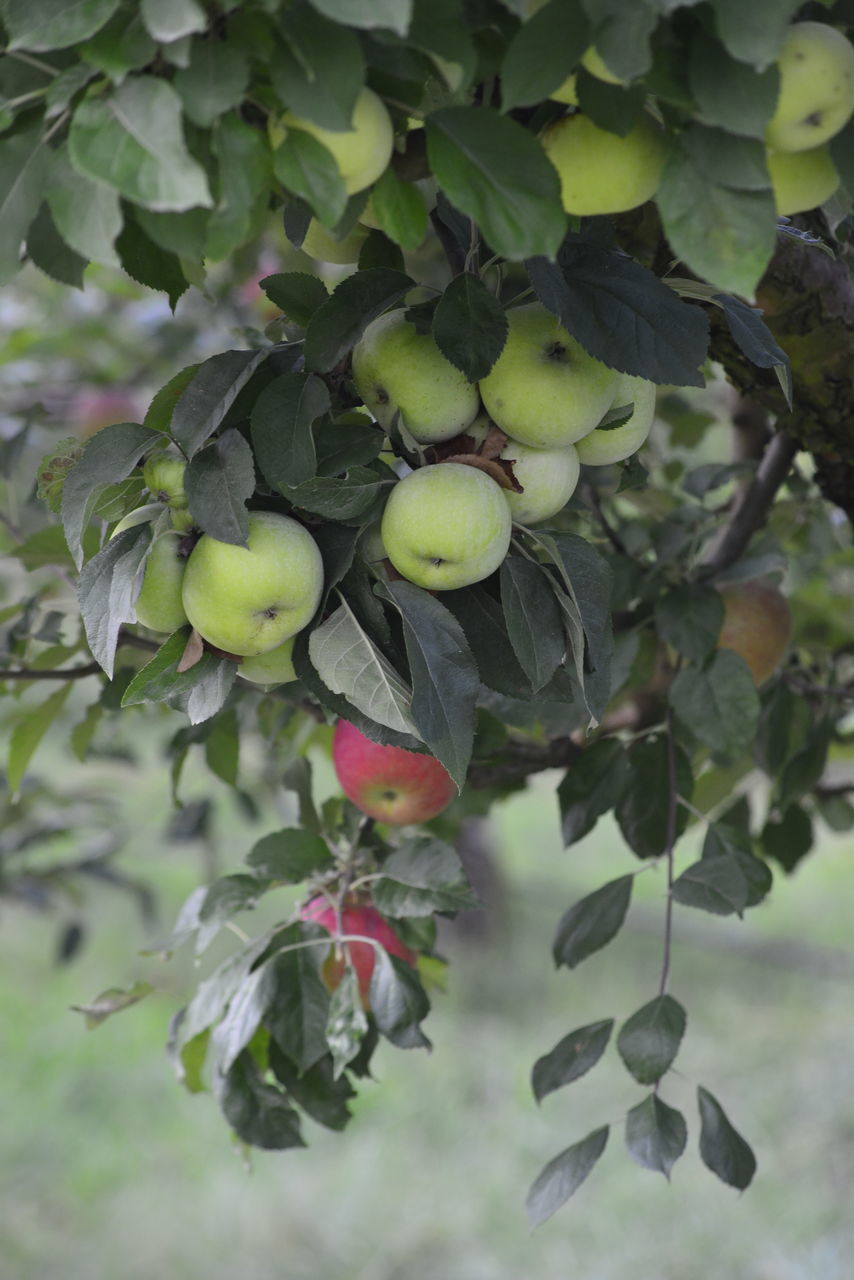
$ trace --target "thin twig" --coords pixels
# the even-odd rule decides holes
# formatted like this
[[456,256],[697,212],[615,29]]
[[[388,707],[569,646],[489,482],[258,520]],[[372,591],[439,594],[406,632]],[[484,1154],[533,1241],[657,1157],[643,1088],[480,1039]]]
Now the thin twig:
[[604,534],[616,552],[629,559],[633,558],[620,536],[610,523],[604,512],[598,490],[591,484],[587,484],[584,488],[593,512]]
[[704,568],[706,576],[710,576],[734,564],[742,555],[754,534],[765,522],[777,492],[787,477],[799,446],[795,439],[781,430],[773,438],[764,454],[755,477],[738,502],[720,538],[707,555]]

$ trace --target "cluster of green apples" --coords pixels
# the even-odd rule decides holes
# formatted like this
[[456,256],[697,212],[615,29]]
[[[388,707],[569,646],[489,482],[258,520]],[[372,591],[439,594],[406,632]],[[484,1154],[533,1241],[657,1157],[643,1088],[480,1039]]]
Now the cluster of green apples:
[[292,658],[294,638],[310,621],[319,605],[324,579],[322,557],[314,539],[299,522],[276,512],[250,512],[247,546],[231,545],[205,534],[196,540],[186,536],[193,524],[184,490],[185,461],[161,451],[146,462],[142,474],[154,501],[132,512],[118,523],[111,536],[142,522],[153,522],[153,539],[135,606],[137,622],[166,635],[189,623],[210,646],[241,659],[239,674],[246,679],[266,686],[296,679]]
[[[388,432],[397,421],[420,446],[439,446],[461,435],[475,438],[442,461],[413,470],[394,486],[385,509],[380,530],[384,553],[401,576],[430,591],[453,590],[476,583],[496,570],[508,552],[513,524],[529,525],[548,519],[564,507],[577,486],[581,464],[597,466],[624,460],[641,447],[650,432],[655,410],[655,387],[645,379],[620,375],[589,355],[542,304],[535,303],[510,310],[506,343],[490,373],[475,385],[444,357],[430,334],[419,331],[402,310],[391,311],[370,324],[353,352],[352,373],[356,390],[372,416]],[[510,465],[521,492],[501,486],[501,466],[490,467],[476,449],[493,425],[507,437],[497,459]]]

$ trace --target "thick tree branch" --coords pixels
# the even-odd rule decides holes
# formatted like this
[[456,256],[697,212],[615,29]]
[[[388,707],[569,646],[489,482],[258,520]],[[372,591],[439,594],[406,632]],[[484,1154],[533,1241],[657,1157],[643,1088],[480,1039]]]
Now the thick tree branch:
[[788,474],[798,448],[797,440],[781,430],[772,439],[763,457],[755,478],[742,495],[720,537],[707,556],[705,568],[708,574],[718,572],[735,563],[746,549],[752,536],[765,522],[776,494]]
[[544,744],[511,739],[506,745],[501,760],[472,764],[467,775],[467,784],[477,790],[496,786],[501,787],[523,782],[529,775],[553,768],[566,768],[576,760],[584,749],[569,737],[561,737]]

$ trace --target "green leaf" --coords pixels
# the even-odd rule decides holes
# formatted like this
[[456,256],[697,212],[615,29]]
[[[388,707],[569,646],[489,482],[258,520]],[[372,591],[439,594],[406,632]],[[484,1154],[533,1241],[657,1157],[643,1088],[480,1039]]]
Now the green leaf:
[[463,373],[470,382],[476,382],[488,374],[504,347],[508,330],[507,318],[500,303],[486,287],[479,277],[469,272],[465,272],[451,281],[441,298],[433,316],[432,335],[442,354]]
[[220,426],[239,393],[269,354],[265,351],[246,351],[234,350],[217,354],[200,364],[176,401],[170,420],[170,434],[190,458]]
[[8,759],[6,769],[6,779],[9,791],[16,796],[31,760],[42,739],[62,710],[72,686],[70,681],[61,685],[43,702],[36,707],[28,708],[24,716],[15,726],[10,735]]
[[286,318],[304,327],[308,325],[312,317],[322,304],[328,300],[329,294],[325,283],[316,276],[300,272],[290,272],[267,276],[260,281],[260,285],[267,297],[282,311]]
[[430,1002],[414,969],[408,963],[387,953],[381,946],[375,949],[374,965],[369,988],[369,996],[371,1011],[381,1034],[398,1047],[404,1049],[423,1047],[430,1048],[430,1042],[421,1030],[420,1024],[430,1011]]
[[311,0],[313,7],[319,12],[337,22],[362,29],[385,28],[393,31],[400,36],[405,36],[408,31],[412,13],[412,0]]
[[563,658],[566,646],[559,611],[551,585],[544,571],[540,566],[521,556],[509,555],[500,566],[500,585],[503,610],[511,645],[535,692],[543,688],[555,673]]
[[170,43],[206,29],[207,19],[204,10],[197,0],[141,0],[141,13],[147,29],[155,40],[164,43]]
[[50,184],[46,198],[58,230],[68,244],[87,260],[114,267],[121,265],[114,245],[123,223],[118,192],[108,184],[91,179],[76,170],[69,159],[67,146],[63,146],[54,153],[50,173]]
[[558,787],[557,794],[560,808],[563,839],[566,847],[585,837],[595,826],[599,818],[619,803],[630,777],[630,768],[624,747],[617,739],[599,739],[583,750],[567,771]]
[[72,1005],[71,1009],[84,1015],[87,1029],[94,1029],[111,1016],[139,1002],[156,990],[148,982],[140,981],[125,989],[111,988],[101,993],[90,1002],[82,1006]]
[[546,1165],[533,1184],[527,1196],[526,1205],[529,1223],[532,1228],[539,1226],[561,1208],[585,1180],[604,1151],[609,1136],[609,1126],[604,1126],[593,1131],[582,1140],[566,1149]]
[[507,111],[520,106],[531,106],[539,103],[567,79],[590,43],[590,25],[578,0],[550,0],[527,18],[507,46],[500,72],[502,109]]
[[182,101],[186,116],[201,128],[209,128],[215,119],[241,103],[249,78],[249,66],[243,51],[225,41],[197,37],[192,40],[189,66],[178,71],[173,82]]
[[749,829],[740,829],[726,820],[728,813],[723,819],[708,825],[702,851],[702,858],[707,859],[727,855],[735,858],[739,868],[747,881],[748,891],[745,906],[755,906],[767,896],[773,881],[771,870],[763,859],[755,856]]
[[834,734],[834,721],[829,717],[819,721],[811,729],[802,747],[789,757],[784,766],[777,787],[776,803],[781,811],[787,810],[790,805],[811,791],[819,783],[827,764],[828,754]]
[[312,631],[308,643],[310,659],[324,683],[332,692],[343,696],[372,720],[397,731],[417,735],[410,714],[412,691],[365,631],[347,601],[342,598],[342,603],[323,623]]
[[413,690],[410,714],[416,729],[432,753],[444,765],[459,788],[463,785],[471,755],[474,735],[475,707],[480,685],[477,669],[461,627],[449,611],[427,592],[405,581],[384,583],[377,591],[400,610]]
[[615,251],[569,237],[561,250],[557,265],[538,257],[526,262],[526,270],[537,297],[593,357],[622,372],[644,377],[653,382],[674,385],[703,386],[704,380],[700,370],[709,345],[709,322],[701,308],[683,301],[648,269]]
[[751,1184],[756,1168],[756,1160],[751,1148],[731,1124],[723,1109],[715,1097],[702,1086],[698,1086],[697,1095],[701,1121],[700,1150],[701,1157],[709,1169],[728,1185],[742,1191]]
[[145,28],[140,15],[131,11],[131,5],[120,5],[118,11],[100,31],[84,45],[80,51],[88,64],[104,72],[117,84],[121,83],[130,71],[142,68],[153,61],[157,53],[156,45]]
[[166,292],[173,312],[178,300],[188,287],[188,281],[177,255],[165,251],[148,236],[135,218],[129,218],[117,238],[115,246],[123,269],[131,278],[151,289]]
[[618,1035],[617,1048],[627,1070],[641,1085],[656,1084],[671,1066],[678,1052],[686,1025],[686,1011],[672,996],[665,994],[653,999],[634,1014],[624,1023]]
[[381,913],[393,917],[426,917],[436,912],[451,916],[462,910],[476,909],[480,903],[469,882],[459,857],[451,846],[431,836],[418,836],[395,850],[383,863],[380,876],[372,886],[373,903]]
[[351,1116],[347,1102],[355,1096],[355,1091],[346,1075],[342,1075],[336,1080],[334,1076],[332,1056],[328,1053],[316,1062],[306,1071],[300,1072],[289,1058],[279,1047],[276,1041],[272,1040],[269,1047],[269,1058],[271,1069],[290,1097],[314,1120],[328,1128],[337,1131],[344,1130]]
[[711,588],[693,584],[676,586],[655,602],[655,618],[656,628],[662,640],[694,663],[702,663],[715,646],[723,623],[724,607],[720,593]]
[[240,734],[236,711],[232,709],[216,716],[204,741],[206,763],[213,773],[229,786],[236,787],[239,768],[239,756]]
[[302,1072],[311,1068],[328,1053],[326,1030],[329,1014],[330,999],[319,970],[325,949],[317,946],[298,946],[294,944],[310,940],[303,925],[294,924],[279,936],[283,947],[267,965],[270,975],[264,1021],[276,1043]]
[[599,1061],[609,1041],[614,1023],[614,1019],[606,1019],[578,1028],[567,1035],[547,1054],[537,1060],[532,1070],[532,1090],[538,1103],[550,1093],[579,1079]]
[[782,369],[781,385],[790,407],[792,406],[792,377],[789,357],[776,341],[771,331],[762,319],[763,312],[758,308],[751,307],[739,299],[726,294],[717,294],[711,299],[722,308],[732,338],[751,362],[761,368]]
[[314,873],[328,869],[331,863],[331,854],[326,843],[319,835],[301,828],[286,828],[266,835],[256,842],[245,861],[255,875],[261,878],[288,884],[298,884]]
[[297,507],[336,521],[363,523],[372,517],[365,513],[377,514],[374,510],[377,499],[384,489],[390,487],[393,481],[381,479],[376,472],[364,467],[355,466],[350,468],[345,478],[318,476],[286,491],[288,499]]
[[71,158],[76,168],[90,177],[106,182],[132,201],[156,211],[178,211],[196,206],[210,206],[212,201],[205,172],[187,151],[182,134],[180,98],[167,82],[153,76],[142,75],[129,79],[112,94],[87,98],[78,106],[71,123],[69,142]]
[[426,121],[428,156],[432,171],[451,203],[476,222],[493,251],[514,261],[538,255],[553,259],[566,231],[566,216],[561,207],[558,175],[537,140],[516,121],[483,107],[446,107],[430,114]]
[[119,0],[37,0],[4,0],[2,12],[3,22],[9,37],[8,46],[9,50],[22,49],[32,53],[66,48],[83,41],[97,32],[118,8]]
[[762,71],[776,59],[781,49],[790,20],[800,6],[799,0],[756,0],[747,8],[737,0],[713,0],[717,32],[724,45],[733,57]]
[[606,83],[591,74],[582,66],[578,72],[576,90],[580,110],[594,122],[599,128],[625,138],[642,119],[647,95],[644,84],[626,86]]
[[368,1022],[362,1006],[358,981],[354,969],[349,966],[344,971],[341,981],[332,993],[326,1029],[326,1040],[332,1056],[334,1078],[338,1078],[343,1070],[358,1054],[368,1031]]
[[357,272],[340,283],[331,296],[313,315],[307,327],[304,352],[307,367],[321,373],[331,371],[357,342],[370,322],[398,302],[416,283],[407,275],[385,268],[374,268]]
[[260,233],[266,218],[272,167],[269,149],[260,131],[246,124],[235,111],[216,119],[211,134],[211,150],[218,163],[215,204],[208,219],[206,255],[215,261],[223,260],[250,239],[256,231]]
[[270,486],[283,492],[313,478],[316,473],[316,451],[312,423],[331,408],[329,391],[321,379],[312,374],[298,373],[285,373],[274,379],[258,397],[251,414],[251,436],[259,469]]
[[270,67],[270,78],[276,95],[293,113],[331,131],[350,130],[354,108],[364,80],[364,67],[361,45],[354,32],[322,15],[303,2],[290,7],[280,29],[285,41],[277,46]]
[[195,522],[203,531],[219,541],[246,547],[248,542],[248,515],[246,505],[255,488],[255,472],[251,448],[239,431],[231,428],[194,456],[186,468],[184,483],[189,508]]
[[762,831],[760,839],[764,852],[778,862],[786,872],[791,873],[797,865],[812,849],[814,840],[813,822],[810,816],[800,804],[795,803],[790,805],[779,818],[769,818]]
[[667,239],[678,256],[699,276],[724,290],[751,297],[770,260],[776,240],[776,209],[768,178],[751,173],[752,147],[760,149],[755,153],[757,169],[764,165],[764,151],[759,143],[693,124],[681,135],[664,168],[656,200]]
[[428,224],[428,215],[424,199],[417,187],[400,179],[389,166],[371,189],[371,207],[373,214],[381,229],[388,238],[405,250],[414,250],[420,246],[426,236]]
[[291,1107],[282,1091],[265,1081],[252,1057],[245,1050],[236,1060],[219,1087],[219,1100],[224,1116],[242,1142],[265,1149],[278,1150],[305,1146],[301,1133],[298,1113]]
[[27,233],[27,253],[37,267],[53,280],[79,288],[83,288],[83,273],[88,263],[69,246],[59,234],[47,203],[42,203],[37,215],[31,224]]
[[634,876],[626,875],[609,882],[578,902],[566,912],[559,922],[553,946],[553,955],[556,966],[566,965],[570,969],[574,968],[583,960],[609,943],[622,927],[630,902],[634,880]]
[[603,0],[581,0],[594,26],[592,43],[613,74],[627,81],[646,73],[651,64],[650,38],[658,21],[659,13],[670,9],[670,0]]
[[140,458],[160,437],[159,433],[147,427],[131,423],[122,423],[103,428],[88,441],[81,457],[66,477],[62,493],[62,520],[69,549],[77,567],[81,567],[83,554],[82,537],[92,511],[107,485],[125,480],[135,468]]
[[774,112],[779,94],[780,76],[776,65],[761,72],[729,55],[722,45],[699,30],[691,43],[689,65],[690,88],[698,109],[697,116],[704,124],[720,127],[732,133],[763,140],[766,127]]
[[673,1165],[684,1151],[687,1140],[687,1128],[684,1118],[680,1112],[664,1103],[654,1092],[629,1111],[626,1118],[625,1137],[627,1149],[634,1160],[645,1168],[662,1173],[669,1179]]
[[343,215],[347,202],[347,193],[337,164],[331,152],[316,138],[305,130],[290,128],[284,142],[274,151],[272,161],[274,175],[291,194],[305,200],[321,223],[333,227]]
[[165,702],[172,707],[185,711],[193,724],[200,723],[214,715],[223,705],[237,676],[238,663],[205,652],[200,660],[187,670],[179,673],[177,668],[186,647],[188,632],[186,628],[182,628],[167,639],[149,662],[138,671],[129,684],[122,698],[122,706],[134,705],[150,702]]
[[[653,858],[665,853],[668,841],[668,805],[665,799],[670,793],[671,785],[667,741],[663,735],[634,745],[628,753],[629,779],[623,795],[616,807],[616,816],[623,835],[632,851],[640,858]],[[677,794],[688,801],[693,789],[693,778],[690,761],[678,744],[674,744]],[[677,840],[685,828],[689,814],[683,805],[676,805],[675,836]]]
[[610,565],[591,544],[575,534],[560,534],[550,535],[538,532],[535,536],[538,543],[547,551],[558,569],[569,600],[557,596],[566,620],[576,674],[592,719],[597,723],[611,697],[610,661],[613,651],[613,640],[610,607],[613,577]]
[[45,191],[51,155],[49,148],[42,144],[42,123],[38,122],[29,127],[0,139],[0,284],[8,282],[17,273],[20,263],[20,250],[28,228],[40,205]]
[[672,891],[674,901],[718,915],[743,914],[750,895],[750,886],[741,862],[741,856],[733,852],[709,858],[704,858],[688,867],[673,884]]
[[748,747],[756,735],[760,709],[758,692],[745,662],[730,649],[717,650],[703,668],[685,667],[678,673],[669,690],[669,701],[678,719],[696,738],[717,754],[735,756]]
[[318,475],[327,477],[338,476],[354,467],[369,464],[377,458],[383,447],[384,433],[373,423],[363,419],[356,421],[330,422],[325,420],[315,424],[314,430]]
[[[480,583],[475,585],[455,591],[443,592],[443,603],[460,623],[483,685],[514,699],[531,699],[531,684],[514,654],[501,606],[490,591]],[[565,644],[558,614],[559,635],[562,648]]]
[[78,593],[81,614],[89,646],[94,657],[112,680],[116,647],[121,625],[135,619],[134,605],[140,581],[140,571],[150,545],[151,531],[147,523],[127,530],[112,538],[100,552],[85,564],[80,575]]
[[[195,948],[197,956],[204,952],[226,921],[239,912],[254,909],[265,888],[255,877],[244,874],[234,874],[219,878],[210,885],[199,908],[199,923]],[[244,1026],[248,1011],[255,1000],[248,981],[238,990],[233,1002],[235,1016],[227,1022],[218,1042],[219,1046],[231,1044],[232,1050],[223,1068],[224,1071],[242,1047],[251,1039],[260,1018],[259,1011],[253,1025],[247,1030],[246,1038],[238,1043],[229,1038],[240,1034],[239,1028]],[[253,983],[260,971],[252,979]]]
[[208,210],[199,208],[188,210],[181,213],[155,213],[141,208],[134,211],[134,218],[153,242],[166,252],[200,265],[204,256],[208,222],[210,215]]

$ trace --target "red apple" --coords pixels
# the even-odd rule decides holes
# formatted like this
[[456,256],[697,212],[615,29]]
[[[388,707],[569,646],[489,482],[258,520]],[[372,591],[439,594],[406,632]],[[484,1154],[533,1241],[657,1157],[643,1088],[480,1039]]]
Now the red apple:
[[348,722],[338,721],[333,740],[333,763],[343,791],[356,806],[369,816],[386,823],[401,825],[426,821],[441,812],[456,794],[456,787],[445,768],[432,756],[374,743]]
[[[374,939],[391,955],[396,956],[411,965],[416,964],[417,954],[407,947],[376,908],[369,903],[351,899],[344,904],[341,914],[341,933],[346,936],[358,935]],[[376,948],[369,942],[352,942],[346,944],[358,981],[362,1003],[367,1007],[371,977],[374,969]],[[335,908],[325,897],[318,896],[307,903],[301,910],[301,919],[318,924],[334,936],[339,932]],[[346,960],[332,950],[322,969],[323,979],[329,990],[334,990],[340,983],[346,968]]]
[[717,644],[719,648],[728,648],[737,653],[746,663],[756,684],[762,685],[781,664],[790,643],[792,627],[791,613],[786,599],[776,586],[756,580],[721,588],[720,593],[724,603],[724,619]]

